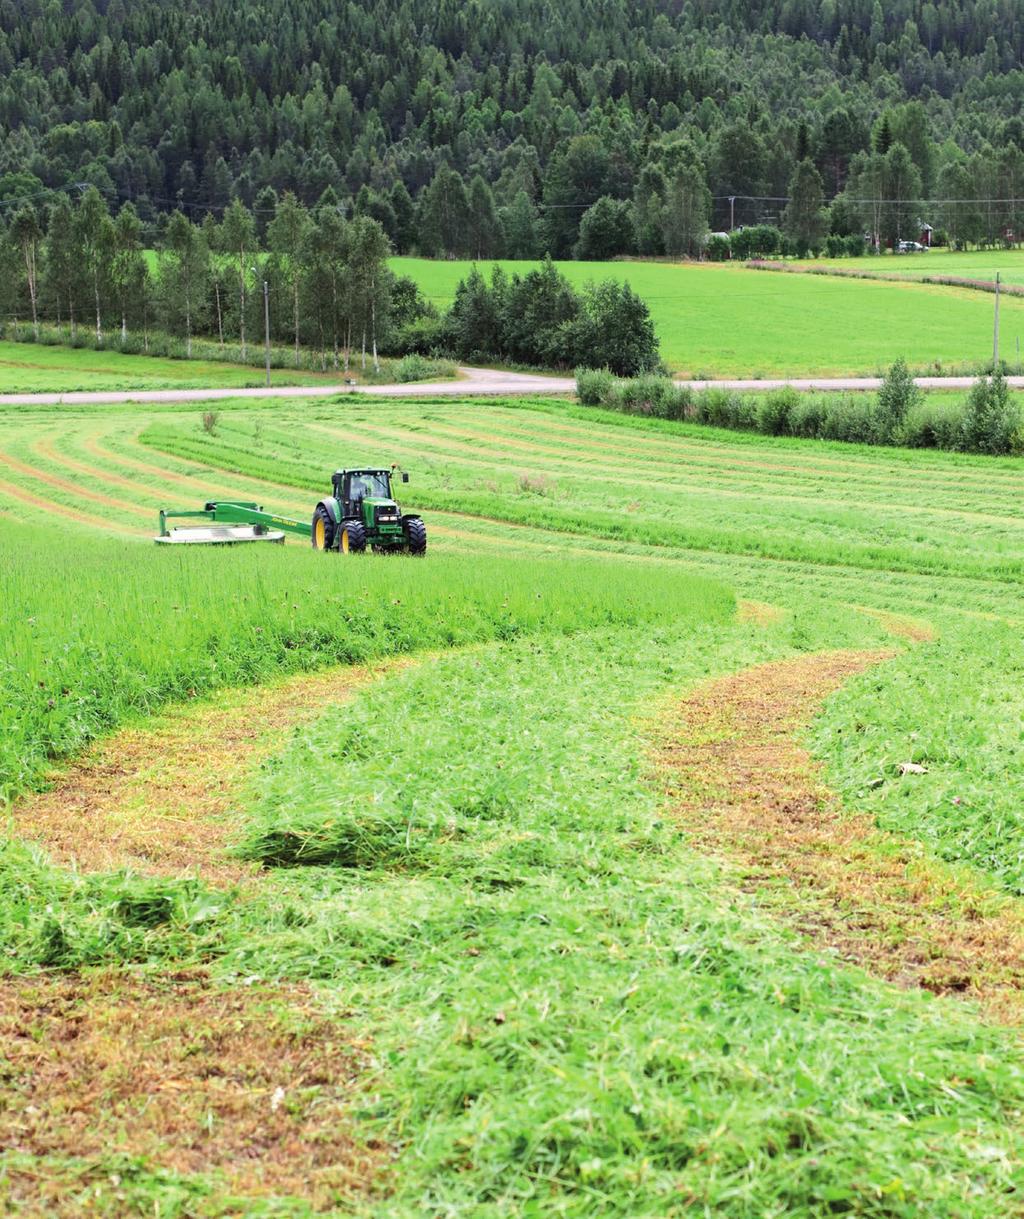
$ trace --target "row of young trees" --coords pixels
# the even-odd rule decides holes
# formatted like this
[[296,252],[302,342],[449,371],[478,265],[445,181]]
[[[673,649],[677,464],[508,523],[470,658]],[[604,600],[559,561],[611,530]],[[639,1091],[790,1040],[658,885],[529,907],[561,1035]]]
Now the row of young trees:
[[272,340],[293,345],[296,367],[306,346],[321,352],[321,364],[348,369],[354,350],[378,367],[378,352],[436,354],[566,367],[596,359],[629,376],[657,363],[657,345],[646,305],[626,286],[611,281],[576,293],[548,259],[540,270],[508,279],[497,269],[489,287],[475,270],[458,288],[453,306],[443,316],[425,301],[412,280],[394,275],[387,263],[393,248],[381,223],[363,213],[347,218],[331,191],[311,210],[287,193],[264,226],[236,199],[217,221],[209,214],[199,226],[178,210],[168,216],[156,234],[147,233],[131,203],[112,216],[99,192],[89,187],[74,204],[64,195],[45,211],[24,205],[0,232],[0,316],[28,319],[37,336],[44,321],[65,329],[72,338],[85,326],[98,344],[110,339],[123,345],[129,334],[146,336],[156,327],[182,338],[187,356],[197,334],[238,345],[242,362],[264,335],[264,289]]

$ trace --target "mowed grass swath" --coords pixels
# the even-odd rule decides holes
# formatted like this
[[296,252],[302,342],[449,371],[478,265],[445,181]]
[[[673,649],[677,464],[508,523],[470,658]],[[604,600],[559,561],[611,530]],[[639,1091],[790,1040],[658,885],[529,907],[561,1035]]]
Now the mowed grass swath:
[[[592,263],[567,261],[556,265],[574,286],[611,277],[626,281],[648,304],[661,347],[661,358],[673,373],[685,376],[744,377],[876,375],[900,357],[923,369],[952,364],[982,365],[992,354],[992,302],[984,294],[924,285],[834,279],[820,276],[776,275],[725,264],[680,264],[621,261]],[[393,269],[414,279],[425,296],[439,306],[451,304],[458,282],[470,272],[472,262],[393,259]],[[1006,300],[1003,324],[1007,336],[1024,328],[1024,301]],[[505,262],[496,265],[521,274],[538,264]],[[489,276],[491,263],[480,263],[480,271]]]

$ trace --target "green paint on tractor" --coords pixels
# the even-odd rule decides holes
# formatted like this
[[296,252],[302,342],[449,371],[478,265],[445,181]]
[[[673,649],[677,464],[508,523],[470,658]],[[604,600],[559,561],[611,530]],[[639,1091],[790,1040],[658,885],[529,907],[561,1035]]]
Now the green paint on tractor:
[[[419,514],[403,513],[392,495],[392,481],[397,472],[405,484],[410,476],[395,466],[377,469],[337,470],[332,479],[332,493],[317,504],[310,524],[266,512],[258,503],[225,499],[209,500],[200,511],[160,511],[157,542],[203,544],[253,542],[283,542],[288,532],[310,539],[314,549],[344,553],[362,553],[368,548],[377,553],[405,553],[422,557],[427,549],[426,527]],[[191,524],[167,528],[170,519],[190,518]]]

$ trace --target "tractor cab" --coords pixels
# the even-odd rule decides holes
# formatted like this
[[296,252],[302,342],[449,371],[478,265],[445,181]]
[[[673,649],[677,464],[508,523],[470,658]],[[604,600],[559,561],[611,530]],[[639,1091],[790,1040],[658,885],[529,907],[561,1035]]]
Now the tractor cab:
[[[397,507],[391,493],[391,471],[386,469],[338,471],[333,476],[334,496],[340,503],[344,517],[363,519],[368,525],[372,524],[373,510],[379,508],[392,508],[397,512]],[[366,511],[370,509],[370,519],[366,519]]]

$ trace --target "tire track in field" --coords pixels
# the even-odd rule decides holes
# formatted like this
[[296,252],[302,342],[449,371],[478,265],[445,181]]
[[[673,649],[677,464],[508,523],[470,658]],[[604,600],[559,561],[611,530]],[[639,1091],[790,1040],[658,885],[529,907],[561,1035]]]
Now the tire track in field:
[[690,844],[734,864],[741,885],[806,936],[811,945],[833,952],[898,985],[976,1001],[990,1020],[1024,1025],[1024,904],[1001,893],[970,869],[956,869],[930,857],[920,844],[883,832],[867,817],[849,812],[823,784],[820,770],[798,740],[825,700],[849,678],[893,656],[892,650],[827,652],[761,665],[703,684],[679,702],[663,705],[651,749],[656,773],[668,799],[668,813],[684,829]]
[[[304,986],[279,984],[221,988],[197,970],[160,977],[113,969],[105,974],[0,980],[0,1058],[22,1067],[0,1111],[0,1167],[17,1201],[53,1216],[78,1216],[83,1178],[95,1178],[97,1194],[110,1185],[109,1147],[213,1186],[212,1194],[244,1199],[299,1197],[316,1212],[367,1193],[386,1173],[392,1149],[358,1130],[352,1111],[368,1067],[369,1042]],[[260,867],[231,857],[228,847],[240,829],[236,801],[255,764],[281,745],[281,735],[353,696],[376,676],[416,662],[407,658],[305,674],[268,686],[218,692],[207,701],[169,707],[139,728],[122,729],[55,775],[51,790],[16,801],[11,814],[15,833],[44,847],[57,863],[87,872],[127,868],[153,876],[194,875],[245,900]]]
[[[70,1218],[79,1215],[83,1181],[94,1181],[97,1199],[111,1181],[109,1147],[206,1185],[215,1201],[231,1197],[231,1212],[257,1198],[299,1198],[316,1213],[365,1194],[385,1176],[392,1149],[359,1129],[352,1113],[369,1067],[369,1041],[354,1028],[347,1012],[330,1012],[308,987],[285,983],[217,987],[201,969],[158,975],[123,968],[102,973],[0,980],[0,1058],[19,1067],[0,1112],[0,1206],[13,1197],[30,1212]],[[232,858],[228,848],[240,829],[238,797],[259,759],[280,748],[283,733],[351,698],[377,675],[417,662],[404,658],[301,675],[269,686],[220,691],[205,701],[168,707],[138,728],[124,728],[57,773],[49,791],[16,800],[10,815],[14,833],[45,848],[56,863],[86,872],[127,868],[151,876],[195,876],[243,901],[257,883],[259,865]],[[115,1180],[110,1213],[120,1213]]]

